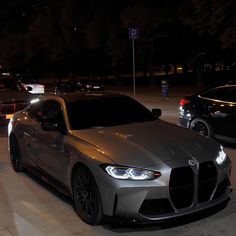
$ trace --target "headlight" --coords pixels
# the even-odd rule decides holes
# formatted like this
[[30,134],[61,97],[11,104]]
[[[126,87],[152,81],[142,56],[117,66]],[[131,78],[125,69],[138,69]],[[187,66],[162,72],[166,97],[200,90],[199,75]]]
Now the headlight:
[[161,176],[161,173],[159,172],[152,171],[143,169],[128,167],[121,166],[117,166],[107,165],[108,166],[103,166],[103,169],[111,176],[116,179],[127,180],[152,180],[157,178]]
[[227,156],[223,149],[222,145],[220,148],[220,152],[219,150],[218,155],[216,159],[217,164],[221,165],[226,159],[226,155]]

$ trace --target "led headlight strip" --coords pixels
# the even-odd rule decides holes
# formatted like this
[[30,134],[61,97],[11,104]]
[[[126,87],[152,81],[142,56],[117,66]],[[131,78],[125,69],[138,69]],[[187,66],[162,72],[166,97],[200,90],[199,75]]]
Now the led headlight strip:
[[110,165],[106,165],[102,167],[106,172],[108,174],[114,178],[116,179],[127,180],[152,180],[157,178],[161,176],[161,173],[159,172],[143,169],[130,167],[120,166]]

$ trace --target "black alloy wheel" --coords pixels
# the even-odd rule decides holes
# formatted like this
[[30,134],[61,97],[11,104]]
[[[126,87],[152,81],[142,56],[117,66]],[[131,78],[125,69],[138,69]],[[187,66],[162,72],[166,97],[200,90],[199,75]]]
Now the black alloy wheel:
[[15,136],[13,134],[10,138],[9,143],[10,141],[10,158],[13,169],[17,172],[22,172],[24,169],[22,159],[21,153],[20,149],[19,144]]
[[97,225],[101,223],[102,219],[102,211],[101,200],[98,188],[94,179],[94,178],[91,173],[86,167],[82,166],[81,166],[76,169],[76,170],[73,176],[72,183],[73,196],[74,202],[74,206],[75,210],[82,220],[89,224],[93,225]]
[[190,127],[191,129],[198,132],[203,135],[207,137],[212,137],[212,129],[209,123],[206,121],[200,118],[197,118],[195,119],[191,122]]

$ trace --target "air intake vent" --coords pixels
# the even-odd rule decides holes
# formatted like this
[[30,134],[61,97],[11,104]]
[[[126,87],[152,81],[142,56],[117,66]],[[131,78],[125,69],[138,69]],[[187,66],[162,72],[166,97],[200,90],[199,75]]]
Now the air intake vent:
[[146,201],[145,199],[139,211],[140,214],[145,215],[150,217],[152,216],[156,216],[164,214],[173,213],[174,211],[168,199],[147,199]]
[[171,173],[169,186],[170,188],[170,195],[173,202],[176,208],[179,208],[177,209],[188,207],[192,205],[194,196],[194,175],[193,170],[189,167],[181,167],[179,168],[173,169]]
[[212,162],[203,162],[205,163],[201,163],[199,167],[199,175],[198,179],[199,183],[198,196],[198,202],[201,203],[210,200],[217,183],[217,170],[215,164]]

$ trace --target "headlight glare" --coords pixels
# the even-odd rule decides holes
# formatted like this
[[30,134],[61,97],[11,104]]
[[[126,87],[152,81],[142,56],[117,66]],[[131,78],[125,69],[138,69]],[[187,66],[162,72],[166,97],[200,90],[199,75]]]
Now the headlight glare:
[[220,152],[219,150],[218,155],[216,159],[217,164],[221,165],[226,159],[226,155],[227,156],[223,149],[223,148],[221,145]]
[[12,118],[11,118],[8,124],[8,136],[10,136],[12,129]]
[[152,180],[157,178],[161,176],[161,173],[159,172],[152,171],[143,169],[127,167],[119,166],[111,166],[109,165],[105,167],[105,171],[111,176],[114,178],[124,180]]

